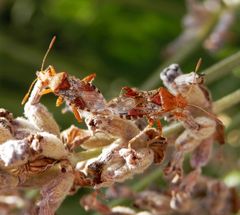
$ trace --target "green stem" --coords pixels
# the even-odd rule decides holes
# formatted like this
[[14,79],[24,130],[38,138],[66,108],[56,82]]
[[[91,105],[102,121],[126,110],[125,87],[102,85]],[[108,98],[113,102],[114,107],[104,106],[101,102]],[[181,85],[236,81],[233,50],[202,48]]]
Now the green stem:
[[232,130],[238,127],[239,127],[240,123],[240,113],[238,113],[232,117],[232,121],[231,122],[227,127],[225,131],[227,133],[228,133]]
[[179,122],[177,123],[175,123],[169,126],[165,126],[163,129],[163,133],[164,137],[168,137],[167,138],[171,136],[172,134],[176,134],[180,133],[183,129],[183,127],[181,123]]
[[69,158],[69,159],[74,166],[78,163],[78,162],[83,161],[96,157],[101,154],[102,150],[102,148],[95,148],[97,149],[86,150],[88,151],[83,151],[72,154]]
[[206,79],[206,83],[209,84],[220,78],[224,76],[230,72],[235,68],[239,66],[240,66],[240,51],[236,53],[214,65],[210,67],[202,72],[204,75],[205,73],[207,77]]
[[[142,190],[148,186],[150,181],[151,182],[152,182],[158,179],[162,176],[162,170],[159,168],[155,169],[149,174],[144,176],[139,182],[134,184],[131,188],[134,192],[137,192]],[[122,204],[127,204],[128,200],[129,199],[125,199],[122,198],[114,200],[108,205],[112,207],[115,206]]]
[[155,169],[153,169],[155,170],[151,173],[147,175],[140,180],[138,181],[140,182],[136,183],[132,186],[132,190],[136,192],[140,191],[147,187],[148,186],[150,181],[154,181],[159,178],[162,174],[162,170],[159,168]]
[[214,103],[213,108],[213,112],[217,114],[235,105],[240,102],[240,89],[237,90],[226,96],[225,96],[217,101],[215,102]]

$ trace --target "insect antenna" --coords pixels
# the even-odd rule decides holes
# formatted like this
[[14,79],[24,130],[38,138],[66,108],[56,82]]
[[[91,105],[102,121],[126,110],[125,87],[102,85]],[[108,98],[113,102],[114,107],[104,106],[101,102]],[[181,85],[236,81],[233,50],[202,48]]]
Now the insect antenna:
[[199,58],[199,59],[196,65],[194,72],[197,73],[202,63],[202,58]]
[[34,85],[38,79],[37,77],[31,84],[28,91],[25,95],[21,103],[21,105],[24,105],[27,100]]
[[[54,36],[51,41],[47,50],[43,58],[42,64],[41,67],[41,71],[43,71],[43,68],[47,57],[49,53],[49,52],[53,46],[54,43],[56,39],[56,36]],[[21,105],[24,105],[27,100],[29,97],[31,91],[34,85],[38,79],[37,77],[31,84],[28,91],[25,95],[21,103]]]
[[199,58],[199,59],[194,70],[194,80],[192,85],[191,83],[191,86],[187,93],[185,97],[186,98],[189,96],[193,88],[193,85],[196,84],[196,76],[199,69],[202,63],[202,58]]
[[50,51],[51,50],[56,39],[56,35],[55,37],[54,35],[49,45],[48,49],[45,54],[43,59],[41,67],[41,71],[43,71],[43,68],[47,57]]
[[223,124],[221,120],[219,120],[215,114],[211,113],[200,107],[196,105],[190,104],[186,105],[192,107],[193,107],[200,110],[205,113],[213,119],[220,125],[223,126]]

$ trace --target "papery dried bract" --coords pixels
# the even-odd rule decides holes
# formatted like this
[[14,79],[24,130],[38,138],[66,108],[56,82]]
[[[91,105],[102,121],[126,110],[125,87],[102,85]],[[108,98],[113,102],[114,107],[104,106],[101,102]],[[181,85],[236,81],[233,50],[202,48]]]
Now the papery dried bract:
[[17,166],[22,165],[26,163],[29,157],[29,152],[28,154],[29,148],[29,143],[27,139],[23,140],[9,140],[4,143],[0,145],[0,164],[2,163],[3,166]]
[[162,215],[165,214],[170,214],[171,210],[170,205],[171,196],[158,193],[154,191],[147,191],[149,190],[141,192],[140,193],[136,195],[136,198],[134,203],[138,208],[143,209],[150,211],[151,211],[151,213],[155,215],[156,214]]
[[47,131],[50,133],[60,136],[60,131],[59,127],[57,123],[54,119],[52,115],[48,112],[45,106],[41,104],[31,105],[28,101],[24,107],[24,113],[25,115],[31,123],[32,123],[41,131]]
[[64,167],[64,165],[61,170],[61,172],[57,177],[53,179],[48,183],[47,183],[42,187],[41,192],[42,198],[40,202],[38,204],[38,209],[37,207],[38,213],[40,215],[54,215],[56,210],[58,209],[62,202],[69,193],[72,186],[74,180],[74,176],[71,169],[70,170],[68,166]]

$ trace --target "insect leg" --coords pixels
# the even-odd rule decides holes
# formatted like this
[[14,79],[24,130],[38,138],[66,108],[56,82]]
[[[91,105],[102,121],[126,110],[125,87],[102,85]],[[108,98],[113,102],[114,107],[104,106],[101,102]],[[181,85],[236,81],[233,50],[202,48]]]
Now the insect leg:
[[94,72],[93,74],[91,74],[82,79],[82,81],[87,82],[85,83],[90,83],[95,79],[96,75]]
[[74,105],[71,105],[72,110],[74,115],[78,122],[82,122],[82,119],[77,109]]
[[48,94],[53,92],[52,89],[45,89],[41,91],[40,94],[41,96],[44,95]]
[[58,107],[62,105],[64,101],[63,97],[59,96],[56,101],[56,106]]

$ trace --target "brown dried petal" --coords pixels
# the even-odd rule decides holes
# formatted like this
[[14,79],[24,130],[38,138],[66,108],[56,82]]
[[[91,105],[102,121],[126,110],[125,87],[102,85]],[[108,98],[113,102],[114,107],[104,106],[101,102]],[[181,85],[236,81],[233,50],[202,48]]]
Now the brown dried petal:
[[26,119],[22,117],[16,117],[18,118],[14,119],[12,125],[13,123],[14,137],[17,139],[22,139],[26,138],[31,134],[36,134],[34,133],[41,131],[37,128],[30,122]]
[[89,126],[93,120],[94,122],[94,128],[93,130],[96,131],[104,132],[114,136],[115,137],[125,139],[123,140],[128,141],[137,135],[140,131],[136,125],[132,121],[128,120],[121,119],[120,117],[114,116],[108,117],[110,116],[101,116],[97,115],[95,116],[90,117],[92,118],[87,119],[87,125],[88,125],[90,130],[92,130],[92,126]]
[[0,108],[0,117],[6,118],[9,122],[10,121],[13,119],[13,114],[7,110],[3,108]]
[[64,171],[60,172],[58,176],[54,178],[42,187],[41,192],[42,198],[40,202],[38,204],[38,209],[37,207],[38,213],[40,215],[54,215],[56,211],[59,207],[65,198],[68,194],[73,184],[74,178],[74,176],[72,172],[64,167]]
[[18,180],[19,182],[18,178],[12,175],[5,171],[0,169],[0,187],[1,193],[4,189],[8,190],[12,188],[15,188],[18,184]]
[[215,120],[212,119],[207,117],[197,117],[196,119],[195,117],[195,122],[199,125],[199,129],[197,130],[186,129],[177,139],[175,144],[178,149],[186,152],[191,151],[197,147],[201,142],[201,141],[210,137],[215,133],[216,129],[216,124]]
[[152,149],[154,153],[154,163],[156,164],[160,164],[163,160],[165,156],[167,146],[167,142],[165,138],[161,137],[157,137],[159,138],[156,138],[156,142],[153,142],[150,146],[151,150]]
[[108,206],[104,204],[98,199],[97,198],[97,193],[95,192],[90,194],[89,194],[82,197],[80,201],[80,203],[84,208],[87,211],[91,211],[89,210],[95,211],[103,215],[109,215],[111,214],[111,210]]
[[101,176],[102,181],[104,182],[102,185],[98,185],[103,187],[104,183],[108,186],[112,183],[117,182],[122,182],[128,179],[133,177],[134,174],[139,174],[141,173],[152,164],[154,157],[153,152],[151,149],[145,148],[140,149],[135,151],[136,150],[125,148],[119,149],[119,153],[116,152],[111,160],[109,160],[107,164],[104,167]]
[[70,150],[76,147],[80,146],[85,149],[90,149],[94,148],[101,147],[108,145],[114,141],[116,139],[111,136],[105,133],[101,132],[94,133],[93,137],[92,134],[93,133],[89,131],[84,129],[81,129],[77,127],[72,125],[71,127],[61,133],[61,138],[65,145],[66,144]]
[[116,206],[112,208],[111,211],[112,213],[109,215],[135,215],[136,213],[134,210],[128,207],[124,206]]
[[208,162],[211,156],[212,152],[212,148],[214,140],[213,137],[211,137],[202,141],[198,147],[194,150],[192,155],[191,158],[191,166],[194,168],[200,168],[206,165]]
[[165,214],[169,214],[171,210],[170,205],[170,201],[171,199],[169,195],[162,194],[154,191],[144,191],[138,194],[137,195],[134,204],[136,206],[141,209],[149,210],[150,211],[154,214],[160,214],[158,215]]
[[101,154],[96,158],[93,159],[86,162],[82,162],[78,163],[77,168],[78,170],[86,173],[86,176],[92,178],[94,182],[96,188],[105,187],[109,186],[116,182],[122,182],[127,179],[131,178],[134,174],[138,174],[143,172],[147,167],[152,164],[154,157],[153,151],[149,148],[141,148],[136,150],[129,148],[122,148],[121,143],[122,145],[122,140],[118,140],[103,149]]
[[1,144],[8,140],[13,139],[13,137],[9,129],[4,126],[4,128],[0,123],[0,144]]

